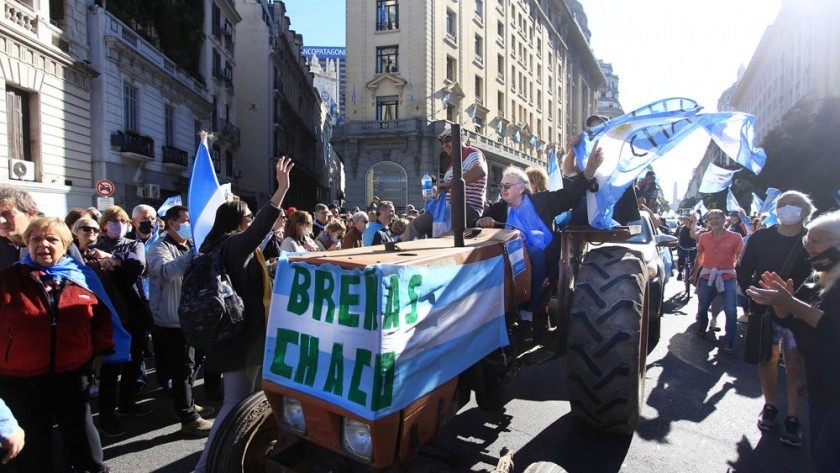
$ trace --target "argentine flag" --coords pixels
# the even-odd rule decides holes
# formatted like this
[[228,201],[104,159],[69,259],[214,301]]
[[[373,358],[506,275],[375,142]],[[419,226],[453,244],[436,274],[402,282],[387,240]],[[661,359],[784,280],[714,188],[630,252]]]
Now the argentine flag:
[[[702,108],[695,101],[684,98],[671,98],[658,101],[597,126],[582,135],[582,139],[575,149],[578,166],[583,170],[597,140],[604,153],[604,161],[597,171],[595,177],[599,185],[599,192],[586,194],[590,226],[601,229],[609,229],[616,225],[612,217],[614,205],[624,192],[649,165],[675,147],[686,137],[698,129],[706,131],[725,153],[742,164],[747,163],[754,172],[762,166],[766,157],[763,150],[754,147],[750,131],[755,119],[751,115],[735,112],[701,114]],[[737,140],[730,139],[731,131],[737,128],[742,131]]]
[[562,174],[557,162],[556,145],[551,148],[548,159],[548,191],[554,191],[563,189],[563,185]]
[[213,226],[217,208],[225,202],[225,190],[219,185],[213,165],[211,161],[207,145],[207,136],[203,135],[197,151],[189,184],[188,195],[188,208],[190,213],[194,249],[196,253]]
[[759,215],[764,202],[757,194],[753,193],[752,192],[751,214],[754,215]]
[[713,163],[709,163],[703,176],[701,182],[699,189],[699,193],[717,193],[731,186],[733,177],[738,170],[730,170],[717,166]]

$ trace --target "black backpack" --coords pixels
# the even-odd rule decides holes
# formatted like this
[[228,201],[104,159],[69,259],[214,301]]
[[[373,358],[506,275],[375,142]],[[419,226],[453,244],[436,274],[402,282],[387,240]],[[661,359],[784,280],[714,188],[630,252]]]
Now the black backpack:
[[240,334],[244,328],[244,306],[242,298],[234,290],[229,277],[225,269],[220,244],[210,251],[194,258],[182,279],[181,298],[178,311],[182,331],[187,342],[192,346],[203,349],[220,342],[228,340]]

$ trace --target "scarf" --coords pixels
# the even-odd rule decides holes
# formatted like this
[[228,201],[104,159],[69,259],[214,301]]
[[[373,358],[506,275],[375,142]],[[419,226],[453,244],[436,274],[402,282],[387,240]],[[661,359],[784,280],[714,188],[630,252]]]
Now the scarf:
[[512,227],[521,231],[525,232],[524,245],[529,249],[545,250],[553,240],[553,236],[550,230],[546,226],[536,211],[528,195],[525,194],[521,203],[517,208],[508,207],[509,211],[506,224],[506,228]]
[[130,347],[131,337],[121,324],[116,310],[112,304],[100,280],[92,269],[70,257],[65,256],[54,265],[49,267],[43,267],[34,262],[28,253],[16,264],[23,264],[34,268],[57,280],[66,279],[93,293],[103,303],[107,306],[110,312],[113,329],[114,352],[105,358],[105,362],[111,364],[125,363],[130,360]]

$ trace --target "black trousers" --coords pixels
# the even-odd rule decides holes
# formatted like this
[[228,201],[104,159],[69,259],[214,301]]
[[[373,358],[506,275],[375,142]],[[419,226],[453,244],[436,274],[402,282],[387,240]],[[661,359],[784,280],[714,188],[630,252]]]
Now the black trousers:
[[0,395],[9,406],[26,435],[26,444],[18,456],[8,464],[0,467],[0,472],[30,473],[53,472],[53,424],[57,423],[63,441],[65,457],[73,471],[84,472],[105,472],[109,471],[103,460],[103,453],[99,435],[93,423],[87,397],[90,367],[86,366],[73,372],[24,378],[0,377]]
[[144,350],[147,336],[144,330],[129,330],[131,337],[130,352],[131,360],[122,364],[103,364],[100,375],[99,404],[99,411],[101,416],[114,416],[118,403],[121,408],[127,408],[135,403],[139,389],[139,380],[144,376],[143,363]]
[[192,391],[196,373],[195,366],[195,349],[188,345],[180,328],[155,327],[153,334],[156,358],[164,362],[169,369],[172,379],[172,399],[175,410],[181,422],[185,424],[197,420],[199,416],[196,411]]

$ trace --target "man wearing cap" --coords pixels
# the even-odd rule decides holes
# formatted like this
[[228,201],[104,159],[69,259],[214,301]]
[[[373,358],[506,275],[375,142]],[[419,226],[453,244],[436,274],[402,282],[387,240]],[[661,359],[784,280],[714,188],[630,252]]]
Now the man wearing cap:
[[[486,160],[482,152],[476,148],[469,146],[462,146],[461,152],[462,168],[462,177],[465,182],[466,222],[474,222],[480,217],[484,209],[487,180],[487,167]],[[422,236],[431,235],[433,224],[432,213],[426,212],[411,221],[406,230],[401,237],[400,241],[410,241]],[[451,158],[453,157],[452,136],[451,127],[446,126],[438,138],[444,152]],[[447,191],[447,201],[451,201],[451,189],[453,174],[452,162],[450,163],[443,180],[438,185],[439,189]]]

